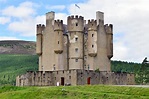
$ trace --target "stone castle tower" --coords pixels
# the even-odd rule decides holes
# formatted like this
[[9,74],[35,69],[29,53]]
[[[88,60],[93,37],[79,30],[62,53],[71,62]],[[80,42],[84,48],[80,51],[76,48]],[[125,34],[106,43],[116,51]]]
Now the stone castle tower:
[[91,70],[95,70],[99,69],[99,71],[111,71],[110,60],[113,56],[113,28],[112,24],[108,25],[108,24],[104,25],[104,16],[103,12],[96,12],[96,20],[88,20],[87,24],[85,19],[84,21],[84,17],[80,16],[68,16],[67,21],[67,25],[63,24],[63,20],[54,20],[55,14],[54,12],[50,12],[46,14],[46,26],[41,24],[37,25],[37,45],[36,52],[39,56],[39,71],[48,71],[69,70],[76,69]]

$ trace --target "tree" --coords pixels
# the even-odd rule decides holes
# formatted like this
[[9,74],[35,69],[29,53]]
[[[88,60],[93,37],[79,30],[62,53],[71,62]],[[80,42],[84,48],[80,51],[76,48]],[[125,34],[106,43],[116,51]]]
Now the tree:
[[147,61],[147,57],[145,57],[145,59],[143,61],[139,70],[136,74],[136,81],[140,84],[144,84],[149,83],[149,61]]

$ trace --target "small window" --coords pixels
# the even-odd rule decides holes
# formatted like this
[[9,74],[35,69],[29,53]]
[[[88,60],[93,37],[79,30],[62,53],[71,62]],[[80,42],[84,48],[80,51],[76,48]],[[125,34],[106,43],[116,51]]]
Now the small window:
[[89,71],[90,67],[88,64],[88,69]]
[[59,45],[59,40],[58,43]]
[[78,48],[75,48],[75,52],[78,52]]
[[78,23],[76,23],[76,26],[78,26]]
[[84,69],[86,69],[86,65],[85,64]]
[[58,34],[59,36],[59,31]]
[[75,59],[76,62],[78,62],[78,59]]
[[71,79],[71,76],[69,76],[69,79]]
[[75,38],[75,41],[78,41],[78,38]]
[[95,34],[92,34],[92,38],[94,35]]
[[55,67],[55,63],[53,66],[54,71],[56,68]]
[[92,49],[94,46],[95,45],[92,45]]
[[55,79],[56,81],[56,76]]

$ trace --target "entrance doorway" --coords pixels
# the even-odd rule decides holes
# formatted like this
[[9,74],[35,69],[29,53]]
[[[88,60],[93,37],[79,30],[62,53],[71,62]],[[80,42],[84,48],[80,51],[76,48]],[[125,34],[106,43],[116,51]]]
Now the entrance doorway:
[[87,84],[90,85],[90,81],[91,77],[88,77],[87,80]]
[[64,77],[61,77],[61,85],[64,86]]

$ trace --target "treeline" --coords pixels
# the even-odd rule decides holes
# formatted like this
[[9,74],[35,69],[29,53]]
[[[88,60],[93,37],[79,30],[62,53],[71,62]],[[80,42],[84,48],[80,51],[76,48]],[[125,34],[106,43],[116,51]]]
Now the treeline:
[[111,70],[114,72],[123,72],[130,73],[134,73],[140,70],[141,66],[141,64],[139,63],[128,62],[120,61],[112,61],[111,64]]

